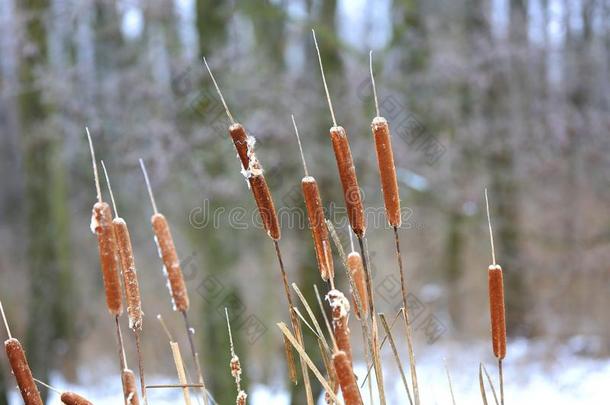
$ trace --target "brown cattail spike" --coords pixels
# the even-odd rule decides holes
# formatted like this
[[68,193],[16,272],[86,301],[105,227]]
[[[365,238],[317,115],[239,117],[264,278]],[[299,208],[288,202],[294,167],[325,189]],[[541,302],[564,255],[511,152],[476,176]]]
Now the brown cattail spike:
[[491,320],[491,326],[493,350],[495,356],[499,359],[503,359],[506,354],[506,335],[505,312],[504,298],[503,275],[502,268],[498,265],[490,265],[488,270],[489,296]]
[[164,265],[164,271],[168,282],[168,286],[172,299],[174,310],[179,311],[187,311],[189,307],[189,300],[187,291],[176,250],[168,223],[163,214],[157,213],[151,217],[151,221],[160,256]]
[[302,180],[302,185],[308,217],[313,239],[319,269],[323,280],[327,281],[334,278],[334,269],[330,247],[328,230],[325,224],[324,212],[318,186],[314,177],[309,176],[303,151],[297,126],[293,114],[292,116],[293,124],[298,143],[304,169],[305,175]]
[[33,377],[23,348],[18,340],[13,338],[10,338],[4,342],[6,354],[12,371],[14,375],[25,405],[44,405]]
[[372,59],[372,50],[370,53],[370,73],[374,96],[376,109],[376,116],[373,120],[371,126],[374,138],[376,150],[379,171],[381,180],[382,190],[386,210],[387,220],[392,227],[398,228],[401,224],[400,201],[395,165],[392,148],[390,132],[388,123],[386,119],[380,116],[376,89],[373,72]]
[[104,202],[98,202],[93,206],[92,215],[91,230],[97,235],[99,252],[101,268],[106,297],[107,307],[110,313],[116,316],[121,315],[122,309],[121,284],[119,274],[119,264],[117,254],[117,247],[114,230],[112,224],[112,216],[110,206]]
[[359,405],[363,404],[360,392],[357,385],[351,362],[347,354],[343,351],[337,351],[333,356],[333,363],[339,380],[344,400],[346,405]]
[[351,151],[345,130],[342,126],[333,126],[330,130],[330,135],[342,187],[349,220],[354,233],[359,237],[363,237],[365,233],[366,223],[364,215],[364,211]]
[[125,368],[122,373],[122,380],[123,384],[124,396],[125,400],[128,405],[139,405],[139,400],[137,390],[136,379],[135,375],[132,370]]
[[331,307],[333,334],[338,349],[345,352],[350,362],[352,361],[352,352],[350,339],[349,318],[349,313],[350,307],[349,302],[341,291],[335,289],[328,292],[326,299]]
[[131,241],[129,231],[126,223],[123,218],[119,217],[107,170],[103,161],[101,161],[104,173],[114,209],[115,217],[112,222],[115,233],[122,270],[129,321],[129,327],[134,330],[141,330],[142,326],[142,318],[141,299],[139,285]]
[[217,83],[204,57],[204,62],[231,123],[229,131],[234,143],[239,157],[242,163],[242,172],[248,181],[260,214],[262,219],[263,225],[269,237],[276,241],[280,239],[281,236],[279,223],[269,188],[264,177],[262,165],[258,161],[254,153],[254,147],[255,139],[247,134],[243,126],[235,121],[228,108]]
[[62,393],[60,398],[62,402],[66,405],[93,405],[92,403],[83,397],[75,393],[71,392],[66,392]]
[[88,128],[86,128],[90,149],[97,192],[97,202],[93,205],[91,224],[91,229],[97,236],[101,268],[106,296],[107,307],[110,313],[116,316],[122,314],[122,306],[121,287],[119,273],[116,241],[112,224],[112,216],[109,205],[102,200],[99,182],[99,178],[93,145]]
[[281,234],[279,222],[270,190],[263,175],[259,174],[249,178],[250,186],[262,220],[265,229],[269,237],[275,241],[277,241],[281,238]]
[[375,142],[376,152],[386,212],[388,222],[393,227],[399,228],[401,223],[400,200],[395,166],[388,123],[384,117],[375,117],[372,122],[371,126]]
[[359,253],[352,251],[347,257],[347,265],[357,291],[352,291],[352,295],[358,294],[358,296],[364,316],[361,316],[359,306],[355,305],[356,314],[359,319],[366,319],[368,312],[368,296],[366,286],[366,282],[362,259]]

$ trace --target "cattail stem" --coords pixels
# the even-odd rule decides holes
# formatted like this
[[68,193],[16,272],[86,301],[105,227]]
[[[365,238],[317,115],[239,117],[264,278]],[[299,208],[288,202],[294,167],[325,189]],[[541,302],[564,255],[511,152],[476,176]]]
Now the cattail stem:
[[420,403],[417,374],[415,366],[416,362],[414,354],[412,338],[412,326],[409,317],[408,294],[403,265],[398,232],[398,227],[394,226],[394,230],[396,254],[399,268],[401,284],[401,288],[403,303],[403,317],[405,322],[407,343],[409,350],[408,350],[410,358],[412,384],[413,388],[415,403],[417,405],[421,404]]
[[135,330],[133,331],[135,339],[137,355],[138,359],[138,366],[139,370],[142,398],[145,405],[147,404],[147,396],[145,380],[145,375],[143,357],[142,353],[141,340],[141,330]]
[[201,390],[203,397],[205,405],[208,405],[208,397],[204,379],[198,351],[197,350],[194,341],[194,329],[190,325],[186,311],[181,311],[183,315],[184,320],[187,334],[191,351],[196,369],[198,377],[198,382],[202,385]]
[[500,399],[501,405],[504,405],[504,388],[503,369],[503,360],[498,358],[499,381],[500,379]]
[[367,284],[367,291],[369,299],[369,310],[372,322],[372,335],[371,348],[374,366],[375,366],[375,373],[380,403],[385,405],[385,393],[383,379],[383,373],[382,366],[380,362],[380,351],[378,337],[378,327],[376,319],[376,314],[374,304],[374,299],[372,281],[372,276],[368,267],[368,259],[367,252],[364,246],[364,240],[363,236],[356,233],[361,253]]
[[98,170],[95,157],[95,154],[90,133],[88,127],[85,127],[89,145],[90,151],[93,166],[94,176],[97,196],[97,200],[100,204],[102,201],[101,189],[100,184]]

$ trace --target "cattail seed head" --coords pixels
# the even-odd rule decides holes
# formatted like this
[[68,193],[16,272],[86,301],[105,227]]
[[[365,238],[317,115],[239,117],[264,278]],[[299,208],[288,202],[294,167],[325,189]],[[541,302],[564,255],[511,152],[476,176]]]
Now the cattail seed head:
[[382,189],[386,211],[387,220],[392,227],[400,227],[401,223],[400,200],[395,166],[393,154],[389,127],[386,119],[382,117],[375,117],[372,122],[371,126],[375,142],[376,151]]
[[101,268],[106,298],[107,307],[110,313],[118,317],[122,312],[122,302],[121,285],[119,271],[119,263],[117,255],[117,246],[112,221],[112,216],[110,206],[104,202],[98,202],[94,204],[92,212],[91,229],[97,236]]
[[310,176],[305,176],[302,180],[302,185],[308,217],[312,233],[318,266],[323,280],[326,281],[334,277],[334,266],[332,260],[332,256],[329,239],[328,230],[325,223],[324,212],[319,191],[316,180]]
[[135,375],[132,370],[128,369],[124,369],[122,373],[122,380],[124,393],[124,397],[128,405],[139,405],[139,400],[138,395]]
[[229,132],[233,140],[239,158],[242,164],[242,173],[246,178],[251,189],[265,229],[269,237],[275,240],[279,240],[281,236],[280,228],[272,196],[263,174],[263,169],[254,152],[255,139],[247,134],[244,127],[238,123],[234,123],[229,128]]
[[44,405],[33,377],[23,348],[18,340],[13,338],[4,341],[5,349],[10,366],[18,385],[23,400],[25,405]]
[[358,319],[367,318],[369,304],[368,301],[368,293],[367,293],[365,276],[362,258],[358,252],[352,251],[347,257],[347,265],[357,291],[352,291],[352,295],[357,294],[358,295],[364,316],[361,318],[360,310],[355,303],[355,312]]
[[60,398],[63,404],[68,405],[93,405],[92,403],[83,397],[75,393],[71,392],[66,392],[62,393]]
[[350,363],[352,359],[352,352],[350,338],[350,331],[348,323],[350,305],[347,299],[341,291],[335,289],[328,292],[325,299],[328,301],[331,308],[332,322],[334,336],[338,349],[342,351],[347,355]]
[[344,198],[351,227],[357,236],[363,237],[366,229],[366,223],[364,215],[364,211],[351,151],[345,130],[342,126],[335,126],[330,129],[330,134],[336,161],[343,190]]
[[188,310],[189,306],[189,300],[187,291],[176,250],[169,226],[168,222],[162,214],[156,213],[151,217],[151,221],[160,256],[163,262],[169,289],[173,304],[174,310],[184,312]]
[[500,360],[504,358],[506,354],[506,335],[505,312],[503,276],[502,268],[498,265],[490,265],[488,269],[489,295],[491,322],[492,343],[494,355]]
[[119,255],[121,261],[127,308],[127,312],[129,317],[129,327],[134,330],[141,330],[142,326],[142,319],[141,298],[139,286],[129,231],[126,223],[122,218],[118,217],[113,220],[113,225],[117,242]]
[[264,175],[260,174],[261,175],[254,175],[249,178],[251,189],[263,223],[263,225],[269,237],[276,241],[281,238],[281,234],[279,222],[272,197],[268,186],[265,179]]
[[333,362],[338,378],[343,395],[344,400],[346,405],[361,405],[363,404],[360,392],[356,380],[351,362],[347,354],[343,351],[337,351],[333,356]]

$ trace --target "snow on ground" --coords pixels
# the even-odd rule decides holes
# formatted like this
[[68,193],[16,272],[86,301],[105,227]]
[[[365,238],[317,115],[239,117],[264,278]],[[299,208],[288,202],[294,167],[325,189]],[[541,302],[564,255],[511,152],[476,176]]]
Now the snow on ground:
[[[610,359],[596,359],[575,354],[582,351],[578,340],[552,351],[545,343],[518,340],[509,342],[508,355],[505,361],[505,389],[506,403],[520,405],[550,403],[554,405],[597,404],[607,403],[610,380]],[[495,384],[497,377],[497,366],[487,342],[453,344],[440,342],[434,345],[419,347],[417,351],[417,370],[422,404],[451,404],[451,399],[445,364],[450,372],[457,404],[482,404],[478,376],[478,366],[482,358]],[[74,386],[68,384],[60,378],[54,378],[52,384],[60,389],[71,390],[86,395],[95,405],[112,405],[121,404],[120,383],[117,378],[100,380],[95,388]],[[397,371],[393,357],[388,355],[383,358],[388,404],[407,404],[404,387]],[[289,403],[288,396],[284,390],[261,385],[249,386],[249,404],[264,404],[283,405]],[[181,392],[177,390],[149,390],[149,401],[151,405],[175,404],[183,402]],[[147,376],[147,383],[152,384],[173,383],[169,377]],[[356,371],[361,381],[366,373],[365,364],[357,364]],[[11,405],[22,403],[16,393],[12,392]],[[368,390],[362,389],[363,397],[368,405]],[[488,402],[493,404],[493,396],[488,387]],[[51,403],[59,403],[58,397],[54,394]],[[407,358],[406,353],[400,353],[403,363]],[[408,374],[408,363],[403,366]]]

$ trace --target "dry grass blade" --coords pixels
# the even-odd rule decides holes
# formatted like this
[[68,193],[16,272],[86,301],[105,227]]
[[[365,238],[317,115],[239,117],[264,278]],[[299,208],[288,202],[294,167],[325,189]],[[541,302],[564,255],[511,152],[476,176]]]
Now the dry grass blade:
[[[307,404],[310,405],[315,405],[309,374],[307,367],[302,356],[300,356],[301,371],[303,375],[303,380],[305,388]],[[296,331],[298,336],[299,342],[304,342],[300,320],[295,316],[297,329]]]
[[326,379],[322,375],[313,362],[307,354],[303,347],[298,343],[296,339],[289,330],[284,322],[281,322],[276,324],[283,334],[289,341],[305,362],[309,368],[316,377],[320,383],[329,394],[332,399],[336,402],[338,402],[338,399],[334,393],[330,385]]
[[495,387],[491,378],[485,366],[486,365],[481,364],[483,371],[484,372],[492,391],[492,392],[496,405],[499,405],[499,402],[498,397],[496,393]]
[[[374,366],[373,364],[369,362],[368,365],[367,369],[367,373],[362,384],[361,385],[362,388],[366,382],[369,378],[371,372]],[[394,327],[398,319],[398,318],[402,312],[402,309],[397,312],[397,313],[394,317],[390,325],[390,330],[393,330]],[[384,345],[388,339],[388,335],[386,334],[382,340],[379,348],[383,348]]]
[[296,284],[297,283],[292,283],[293,288],[300,300],[309,316],[317,332],[318,338],[322,340],[326,350],[331,351],[322,329],[309,304],[300,290]]
[[483,377],[482,365],[480,362],[479,369],[479,384],[482,400],[484,405],[488,405],[487,397],[484,384]]
[[456,405],[455,397],[453,389],[452,381],[449,369],[445,358],[444,362],[444,366],[445,368],[448,381],[449,387],[453,405]]
[[409,400],[409,404],[413,404],[413,402],[411,394],[400,358],[399,353],[396,347],[391,331],[384,314],[380,312],[379,316],[383,327],[391,347],[399,372]]
[[[188,383],[184,366],[178,343],[174,342],[170,342],[170,346],[176,369],[178,378],[180,384],[185,385]],[[183,391],[184,400],[186,405],[191,405],[190,394],[189,389],[185,387]]]

